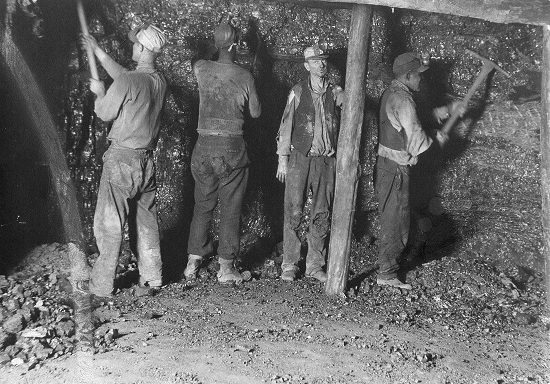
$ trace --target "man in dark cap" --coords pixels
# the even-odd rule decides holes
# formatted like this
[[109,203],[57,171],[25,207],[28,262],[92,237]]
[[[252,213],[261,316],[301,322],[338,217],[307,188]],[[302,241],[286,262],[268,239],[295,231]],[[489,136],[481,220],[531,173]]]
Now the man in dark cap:
[[199,60],[194,63],[193,67],[198,83],[200,102],[198,128],[199,136],[192,155],[191,169],[195,182],[195,204],[188,245],[188,262],[184,274],[187,280],[195,278],[203,259],[213,252],[212,240],[208,237],[214,211],[219,199],[220,205],[219,244],[217,250],[219,257],[220,269],[217,276],[220,283],[240,283],[243,279],[234,266],[235,259],[239,252],[241,207],[247,184],[249,171],[248,167],[249,161],[243,136],[244,119],[247,107],[251,117],[256,118],[260,116],[261,109],[252,75],[245,69],[234,63],[236,51],[236,30],[228,24],[222,24],[214,30],[214,41],[219,53],[217,61]]
[[[377,284],[391,286],[403,289],[411,289],[411,285],[401,281],[398,277],[399,265],[398,260],[408,241],[410,224],[409,187],[410,168],[417,163],[419,155],[426,151],[432,144],[433,140],[422,127],[418,119],[415,102],[412,93],[420,90],[421,74],[429,68],[423,64],[421,57],[414,53],[404,53],[396,58],[393,65],[393,71],[395,78],[383,94],[381,100],[380,111],[378,154],[375,187],[378,195],[380,218],[380,233]],[[435,119],[440,123],[448,117],[452,109],[456,107],[463,113],[464,109],[458,102],[447,106],[436,108],[433,112]],[[445,142],[445,138],[439,130],[435,130],[435,138],[441,146]]]
[[307,236],[308,249],[306,259],[305,275],[323,282],[327,279],[326,273],[323,269],[326,261],[327,247],[327,240],[330,224],[330,212],[335,182],[336,148],[339,124],[339,112],[337,108],[342,106],[343,92],[341,87],[332,85],[327,78],[327,56],[317,44],[304,50],[304,65],[309,74],[307,78],[293,87],[289,95],[277,138],[277,152],[279,159],[277,174],[278,181],[285,182],[282,280],[293,281],[297,278],[299,271],[298,263],[300,259],[301,242],[298,233],[302,221],[305,199],[311,189],[312,199],[309,230]]
[[114,283],[124,226],[131,209],[136,209],[135,214],[137,237],[138,267],[140,275],[139,285],[136,289],[144,294],[162,285],[162,267],[155,195],[156,191],[155,168],[153,154],[160,132],[161,113],[163,108],[167,86],[164,76],[155,69],[155,60],[168,40],[159,28],[147,24],[131,30],[128,36],[133,43],[132,59],[138,64],[134,71],[129,71],[117,63],[99,47],[95,39],[88,35],[82,37],[82,45],[86,48],[91,48],[113,81],[107,92],[102,81],[90,79],[90,90],[96,94],[95,113],[101,120],[114,122],[108,136],[110,146],[103,156],[103,167],[94,219],[94,233],[99,251],[99,256],[93,267],[89,288],[90,293],[103,297],[110,297],[114,289]]

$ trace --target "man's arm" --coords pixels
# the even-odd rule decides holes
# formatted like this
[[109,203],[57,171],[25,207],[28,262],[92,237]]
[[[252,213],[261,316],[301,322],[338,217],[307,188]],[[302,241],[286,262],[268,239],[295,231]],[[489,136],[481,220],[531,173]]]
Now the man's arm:
[[102,121],[111,121],[117,118],[124,103],[126,103],[130,96],[129,87],[129,83],[125,76],[119,76],[114,81],[109,88],[107,92],[103,92],[103,95],[95,92],[93,87],[91,85],[91,89],[97,96],[95,103],[95,113]]
[[249,87],[249,96],[248,105],[251,117],[253,118],[257,118],[260,116],[261,112],[261,106],[256,89],[253,77],[251,76]]
[[288,97],[287,102],[280,125],[277,137],[277,153],[279,157],[277,173],[277,179],[282,182],[285,182],[288,166],[288,160],[291,150],[291,139],[293,122],[295,109],[299,102],[299,98],[301,95],[301,89],[298,87],[294,87],[291,91]]
[[115,79],[122,73],[128,70],[119,64],[113,59],[104,51],[100,48],[97,42],[93,36],[89,35],[82,35],[81,42],[84,49],[91,48],[103,67],[107,72],[111,78]]
[[427,150],[432,143],[432,140],[421,127],[416,111],[416,103],[409,97],[399,99],[395,104],[388,102],[387,107],[392,108],[392,104],[395,109],[393,114],[397,118],[399,123],[404,130],[407,138],[406,147],[406,151],[412,156],[417,156]]

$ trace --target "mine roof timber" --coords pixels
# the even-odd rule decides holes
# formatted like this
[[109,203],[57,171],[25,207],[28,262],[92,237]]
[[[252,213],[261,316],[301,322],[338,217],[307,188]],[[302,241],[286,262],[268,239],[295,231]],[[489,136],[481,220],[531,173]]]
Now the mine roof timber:
[[279,2],[285,2],[298,4],[310,7],[334,7],[349,8],[353,4],[359,4],[376,5],[422,11],[434,13],[447,14],[481,19],[497,23],[516,23],[538,25],[546,25],[550,24],[550,0],[350,0],[328,0],[322,1],[300,0],[276,0]]

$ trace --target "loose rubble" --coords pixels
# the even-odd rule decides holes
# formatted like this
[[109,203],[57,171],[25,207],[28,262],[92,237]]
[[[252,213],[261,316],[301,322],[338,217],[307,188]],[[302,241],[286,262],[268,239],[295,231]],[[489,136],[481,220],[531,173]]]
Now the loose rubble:
[[40,365],[47,359],[56,358],[73,352],[77,344],[75,322],[73,317],[74,312],[69,294],[63,290],[68,283],[65,277],[51,267],[44,266],[42,272],[28,274],[21,272],[8,276],[0,275],[0,292],[1,296],[0,319],[2,327],[0,333],[0,365],[10,364],[20,366],[26,365],[29,370]]

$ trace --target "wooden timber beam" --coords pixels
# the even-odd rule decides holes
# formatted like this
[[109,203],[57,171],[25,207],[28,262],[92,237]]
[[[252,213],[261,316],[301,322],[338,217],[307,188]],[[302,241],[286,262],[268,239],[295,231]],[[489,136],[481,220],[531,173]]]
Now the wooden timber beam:
[[543,26],[547,24],[550,19],[550,1],[546,0],[440,0],[436,1],[420,0],[328,0],[322,1],[300,0],[277,0],[277,2],[284,2],[297,4],[309,7],[327,8],[323,3],[339,4],[341,8],[349,8],[350,3],[359,4],[384,6],[388,7],[415,10],[433,13],[445,14],[480,19],[496,23],[515,23],[539,25]]
[[542,81],[542,97],[540,145],[541,158],[540,171],[541,169],[542,209],[541,214],[543,231],[542,235],[543,245],[543,254],[545,261],[546,295],[546,304],[548,309],[550,309],[550,25],[543,26],[543,58]]
[[38,83],[13,38],[11,28],[12,23],[11,18],[16,11],[16,0],[8,0],[6,8],[5,20],[0,21],[0,66],[9,82],[9,86],[14,88],[22,96],[24,103],[21,107],[29,117],[32,127],[38,138],[37,148],[43,149],[49,168],[52,186],[55,192],[59,212],[62,219],[64,239],[69,245],[69,256],[71,263],[71,274],[74,278],[84,280],[88,279],[88,261],[84,251],[85,245],[76,192],[76,188],[70,175],[70,171],[65,158],[65,154],[58,134],[57,127],[53,119]]
[[372,17],[372,6],[357,4],[353,8],[350,26],[345,87],[345,98],[338,142],[337,155],[335,196],[333,205],[328,264],[328,277],[325,288],[327,294],[332,295],[343,294],[346,288],[349,270],[349,262],[352,222],[354,218],[359,174],[359,151],[365,104],[367,63]]

